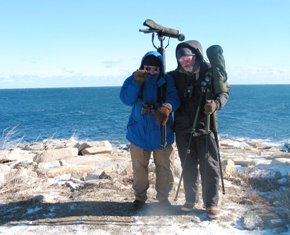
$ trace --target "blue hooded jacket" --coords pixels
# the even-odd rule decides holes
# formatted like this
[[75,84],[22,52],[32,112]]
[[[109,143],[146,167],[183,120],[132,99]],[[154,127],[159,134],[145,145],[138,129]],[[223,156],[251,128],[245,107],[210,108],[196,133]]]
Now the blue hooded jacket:
[[[166,88],[165,103],[169,103],[172,107],[172,111],[166,125],[166,131],[167,145],[171,145],[174,141],[173,120],[172,112],[176,110],[180,103],[177,92],[175,88],[173,77],[171,75],[167,74],[163,77],[147,74],[146,79],[142,85],[136,82],[133,74],[125,80],[120,92],[120,98],[123,103],[132,107],[131,113],[129,119],[127,126],[127,133],[126,138],[135,145],[146,150],[156,150],[161,149],[161,132],[160,127],[157,123],[155,118],[150,113],[141,114],[142,104],[147,103],[158,106],[158,88],[166,83]],[[163,65],[163,59],[161,54],[155,51],[148,51],[142,59],[140,69],[142,69],[144,59],[150,55],[152,55],[159,59],[162,65],[161,72],[162,75],[164,70]]]

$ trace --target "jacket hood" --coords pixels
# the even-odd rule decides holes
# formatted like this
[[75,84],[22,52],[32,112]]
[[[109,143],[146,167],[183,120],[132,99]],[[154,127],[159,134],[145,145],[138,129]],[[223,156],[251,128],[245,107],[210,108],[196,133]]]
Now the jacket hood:
[[140,65],[139,69],[142,69],[143,67],[144,62],[145,58],[147,58],[149,56],[153,56],[157,58],[160,62],[161,66],[161,74],[165,73],[164,72],[164,69],[163,58],[161,54],[159,52],[155,51],[150,51],[146,53],[143,57],[141,61],[141,65]]
[[187,41],[180,43],[177,45],[175,53],[176,53],[176,59],[177,57],[177,52],[179,49],[180,48],[188,48],[192,50],[194,52],[195,52],[200,61],[203,61],[204,59],[203,54],[203,50],[201,45],[200,42],[199,42],[195,40],[191,40]]
[[176,54],[177,63],[178,65],[177,70],[181,71],[185,72],[184,71],[181,66],[177,58],[177,53],[180,48],[189,48],[190,50],[196,54],[196,61],[194,71],[193,73],[199,68],[200,64],[204,61],[203,52],[202,46],[201,46],[200,42],[199,42],[195,40],[190,40],[178,44],[176,48],[175,54]]

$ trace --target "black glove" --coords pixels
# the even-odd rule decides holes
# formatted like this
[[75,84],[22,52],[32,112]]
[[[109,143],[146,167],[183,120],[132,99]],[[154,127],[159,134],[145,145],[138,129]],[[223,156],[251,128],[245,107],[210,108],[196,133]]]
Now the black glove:
[[138,70],[133,73],[135,81],[140,84],[142,84],[146,79],[146,74],[147,74],[146,70]]
[[162,125],[165,126],[167,121],[168,121],[170,113],[172,110],[172,106],[170,104],[166,103],[165,103],[155,111],[153,115],[155,118],[158,125]]
[[204,106],[204,113],[208,115],[212,114],[213,113],[218,109],[219,109],[219,105],[220,106],[218,101],[212,100],[206,100],[206,102]]

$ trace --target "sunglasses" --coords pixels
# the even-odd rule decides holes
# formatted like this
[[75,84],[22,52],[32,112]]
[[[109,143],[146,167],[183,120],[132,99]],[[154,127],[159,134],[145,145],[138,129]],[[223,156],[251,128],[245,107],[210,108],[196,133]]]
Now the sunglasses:
[[183,62],[191,60],[197,56],[194,54],[192,55],[187,55],[181,56],[178,60],[178,61]]
[[150,71],[156,72],[160,72],[160,68],[157,66],[152,66],[144,65],[144,69],[149,72]]

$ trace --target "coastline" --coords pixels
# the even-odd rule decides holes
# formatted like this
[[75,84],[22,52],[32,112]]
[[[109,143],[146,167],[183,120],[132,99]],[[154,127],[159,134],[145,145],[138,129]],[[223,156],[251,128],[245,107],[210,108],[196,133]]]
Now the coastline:
[[[132,174],[131,161],[127,146],[116,148],[108,141],[80,142],[73,140],[64,140],[50,139],[43,143],[24,144],[14,148],[0,151],[0,216],[1,226],[0,230],[6,234],[14,234],[18,232],[21,224],[21,231],[27,234],[43,233],[50,224],[57,225],[59,230],[65,231],[64,235],[76,230],[85,234],[92,229],[87,223],[95,221],[92,227],[102,234],[125,234],[129,231],[139,233],[146,228],[153,234],[168,234],[173,230],[181,233],[192,232],[197,229],[214,232],[218,226],[221,231],[237,234],[258,234],[262,231],[269,231],[269,235],[278,231],[289,232],[290,204],[290,153],[282,152],[275,145],[257,141],[243,141],[221,138],[220,147],[225,184],[226,194],[221,196],[221,218],[217,221],[208,221],[200,201],[197,210],[189,214],[181,214],[180,207],[184,202],[183,186],[181,188],[180,195],[177,201],[173,200],[181,172],[181,168],[177,153],[175,157],[175,183],[170,197],[173,207],[172,211],[156,211],[155,187],[155,169],[152,161],[149,168],[150,186],[148,190],[148,210],[136,213],[131,206],[134,196],[132,190]],[[165,224],[171,223],[171,227],[161,227],[155,224],[156,217]],[[122,217],[125,221],[125,226],[122,222],[111,225],[111,221],[119,221]],[[64,225],[63,221],[69,222],[71,226]],[[80,227],[78,225],[84,221],[88,221]],[[54,234],[49,231],[45,234]],[[106,222],[100,224],[100,220]]]

